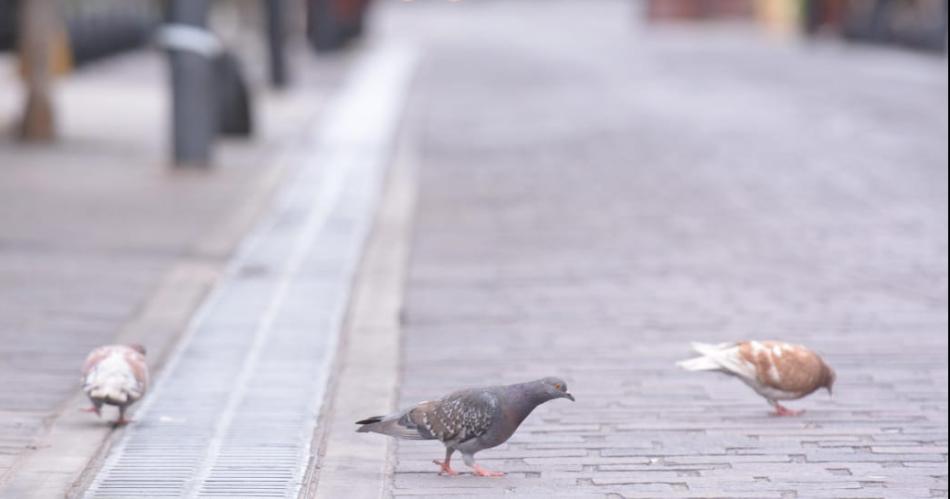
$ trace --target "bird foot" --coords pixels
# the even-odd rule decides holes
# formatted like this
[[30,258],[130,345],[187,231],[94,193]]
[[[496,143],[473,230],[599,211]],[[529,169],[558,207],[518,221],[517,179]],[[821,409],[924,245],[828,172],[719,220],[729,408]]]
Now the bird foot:
[[80,412],[90,413],[94,413],[98,416],[101,417],[101,410],[98,408],[94,406],[90,407],[84,408],[79,409]]
[[439,475],[453,476],[457,476],[459,473],[452,469],[449,463],[437,460],[433,460],[433,463],[440,466],[440,470]]
[[792,417],[799,416],[805,413],[805,410],[793,410],[785,407],[781,405],[776,405],[775,412],[771,415],[778,417]]
[[123,417],[119,417],[113,424],[117,427],[119,426],[123,426],[133,422],[134,420]]
[[488,470],[478,465],[473,466],[474,474],[481,477],[504,477],[506,473]]

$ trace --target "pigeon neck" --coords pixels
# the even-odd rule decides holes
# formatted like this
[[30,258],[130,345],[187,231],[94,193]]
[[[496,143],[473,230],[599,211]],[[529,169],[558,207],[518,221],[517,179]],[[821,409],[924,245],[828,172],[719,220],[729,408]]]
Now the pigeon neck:
[[543,403],[548,401],[549,399],[543,392],[536,390],[532,383],[515,384],[508,387],[509,397],[518,414],[527,417],[534,408]]

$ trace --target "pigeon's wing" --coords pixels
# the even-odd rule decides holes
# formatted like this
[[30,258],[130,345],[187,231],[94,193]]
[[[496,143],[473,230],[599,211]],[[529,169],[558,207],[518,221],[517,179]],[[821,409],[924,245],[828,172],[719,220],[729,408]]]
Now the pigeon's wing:
[[141,353],[130,348],[125,348],[122,353],[128,367],[128,371],[132,376],[134,380],[134,385],[133,392],[136,399],[141,397],[146,392],[149,382],[149,372],[145,358]]
[[115,347],[111,346],[101,346],[91,351],[85,359],[82,369],[82,374],[84,380],[97,365],[110,355],[114,348]]
[[745,346],[742,352],[743,357],[756,366],[757,380],[762,385],[773,389],[791,393],[808,393],[814,391],[821,383],[823,362],[817,354],[803,346],[773,341],[765,342],[751,342]]
[[448,444],[457,444],[485,434],[499,417],[500,407],[497,396],[484,390],[467,390],[454,393],[440,400],[422,402],[407,410],[386,416],[371,417],[357,422],[360,426],[357,432],[374,432],[411,440],[438,440]]
[[458,444],[484,435],[498,419],[500,415],[500,405],[497,395],[485,390],[465,390],[450,395],[417,411],[412,411],[411,416],[434,437],[443,442]]

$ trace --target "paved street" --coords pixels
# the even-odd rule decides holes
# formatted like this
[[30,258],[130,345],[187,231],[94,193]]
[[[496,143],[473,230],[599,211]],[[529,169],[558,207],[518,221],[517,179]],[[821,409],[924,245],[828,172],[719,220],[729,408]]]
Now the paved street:
[[[225,142],[213,173],[171,172],[164,164],[164,72],[156,54],[136,54],[70,77],[60,87],[64,140],[53,147],[0,147],[0,380],[0,497],[272,497],[764,498],[768,499],[948,497],[948,134],[947,59],[878,47],[775,39],[744,25],[645,26],[632,2],[620,0],[486,0],[459,2],[377,2],[368,37],[343,55],[304,65],[291,92],[278,94],[258,89],[263,131],[253,142]],[[505,478],[442,477],[431,460],[443,456],[438,442],[393,442],[379,435],[355,433],[352,421],[470,386],[516,382],[549,375],[564,376],[578,402],[554,401],[537,409],[506,445],[478,454],[481,465],[508,472]],[[834,397],[821,393],[788,405],[808,411],[800,418],[772,418],[767,404],[734,378],[677,370],[692,341],[721,342],[748,338],[785,340],[814,346],[838,371]],[[144,341],[154,373],[152,391],[135,409],[133,425],[116,430],[79,412],[77,369],[90,346],[113,341]],[[0,120],[15,115],[18,96],[0,91]],[[0,59],[0,77],[14,78],[11,59]]]
[[[947,497],[947,90],[945,61],[892,51],[820,43],[815,46],[773,43],[760,34],[712,27],[650,30],[636,24],[628,2],[507,2],[390,4],[383,17],[390,37],[416,40],[424,54],[407,125],[418,143],[420,192],[408,280],[400,406],[406,406],[463,386],[524,380],[557,373],[567,378],[578,403],[559,401],[542,406],[505,447],[480,453],[482,465],[511,473],[498,480],[439,477],[431,461],[442,449],[431,442],[399,443],[390,491],[394,496],[617,497],[894,497]],[[673,363],[688,356],[688,341],[718,342],[747,338],[779,338],[815,346],[839,371],[835,397],[818,394],[792,406],[809,409],[800,419],[772,419],[764,402],[735,380],[675,370]]]

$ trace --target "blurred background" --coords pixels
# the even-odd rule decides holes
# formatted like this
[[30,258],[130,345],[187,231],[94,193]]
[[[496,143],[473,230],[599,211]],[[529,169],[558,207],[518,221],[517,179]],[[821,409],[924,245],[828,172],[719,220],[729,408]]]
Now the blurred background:
[[[362,35],[371,9],[370,0],[203,0],[194,2],[166,0],[0,0],[0,53],[4,53],[4,125],[21,140],[46,140],[56,136],[54,91],[49,82],[76,72],[95,73],[97,63],[127,52],[168,48],[172,71],[167,91],[174,96],[173,163],[210,164],[211,145],[219,135],[251,135],[253,94],[246,89],[248,82],[265,80],[278,89],[290,84],[295,63],[288,60],[290,52],[304,49],[323,53],[338,51]],[[631,0],[631,15],[653,23],[731,22],[757,26],[772,35],[799,39],[811,37],[887,45],[943,55],[947,45],[947,1],[940,0]],[[205,59],[215,67],[201,72],[201,61],[188,63],[190,56],[201,50],[216,52]],[[214,100],[205,98],[209,85],[221,91]],[[190,99],[207,104],[189,105]],[[216,101],[216,110],[209,108],[211,100]],[[183,26],[197,29],[175,30]]]

